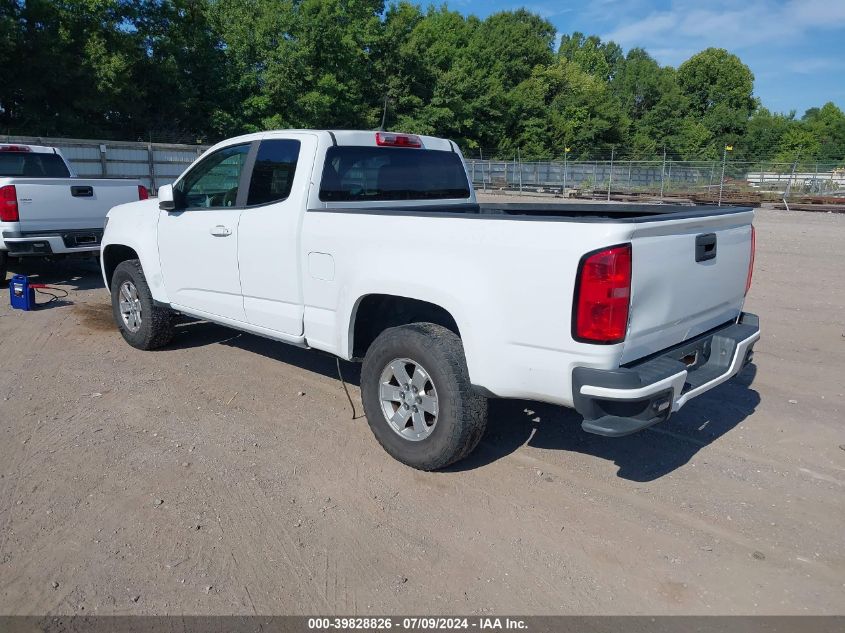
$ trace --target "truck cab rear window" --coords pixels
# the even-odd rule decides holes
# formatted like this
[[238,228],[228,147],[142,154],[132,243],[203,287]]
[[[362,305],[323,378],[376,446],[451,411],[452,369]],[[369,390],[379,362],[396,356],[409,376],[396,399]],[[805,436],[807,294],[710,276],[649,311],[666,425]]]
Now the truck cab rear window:
[[70,176],[69,170],[59,155],[50,153],[18,152],[0,152],[0,177],[26,177],[65,178]]
[[352,146],[332,146],[327,152],[321,182],[319,197],[321,201],[339,201],[352,202],[451,199],[464,199],[471,195],[464,166],[458,154],[450,152],[419,149]]

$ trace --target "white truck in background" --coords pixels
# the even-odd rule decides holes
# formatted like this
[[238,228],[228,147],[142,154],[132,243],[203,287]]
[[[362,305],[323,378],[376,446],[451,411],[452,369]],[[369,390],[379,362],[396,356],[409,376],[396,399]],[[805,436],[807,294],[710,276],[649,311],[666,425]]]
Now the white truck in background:
[[524,398],[573,407],[584,416],[583,430],[607,436],[625,435],[664,421],[692,398],[733,377],[749,362],[760,331],[757,316],[742,312],[754,259],[753,209],[658,205],[478,204],[456,145],[446,139],[384,132],[299,130],[256,133],[228,140],[208,149],[174,184],[159,188],[159,198],[112,208],[103,240],[102,273],[111,294],[115,322],[125,340],[139,350],[165,346],[174,335],[174,315],[180,313],[351,360],[363,359],[361,393],[369,426],[387,452],[404,463],[424,471],[444,467],[470,454],[485,430],[488,397]]
[[147,191],[137,180],[117,179],[83,179],[77,177],[70,165],[58,149],[46,146],[0,143],[0,284],[5,280],[9,257],[46,257],[89,256],[98,255],[106,214],[112,207],[126,202],[148,198]]

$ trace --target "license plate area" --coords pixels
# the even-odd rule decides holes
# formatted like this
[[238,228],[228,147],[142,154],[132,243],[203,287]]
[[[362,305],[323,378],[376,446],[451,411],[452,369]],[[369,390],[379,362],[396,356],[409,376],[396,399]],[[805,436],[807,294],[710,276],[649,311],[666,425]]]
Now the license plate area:
[[75,231],[62,234],[62,238],[66,248],[76,248],[96,246],[100,244],[102,236],[102,231],[92,230],[87,231]]

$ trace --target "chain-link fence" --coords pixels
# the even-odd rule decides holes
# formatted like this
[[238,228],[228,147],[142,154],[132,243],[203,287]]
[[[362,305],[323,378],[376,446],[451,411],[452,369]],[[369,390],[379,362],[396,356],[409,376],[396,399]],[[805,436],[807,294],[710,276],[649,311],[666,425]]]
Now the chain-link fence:
[[[753,162],[732,161],[727,153],[724,161],[632,160],[559,160],[537,161],[467,159],[467,168],[477,191],[511,194],[534,194],[618,200],[680,199],[713,203],[721,201],[752,204],[769,201],[812,199],[823,202],[839,202],[838,198],[845,198],[845,170],[842,162],[792,163],[759,161]],[[60,148],[80,177],[137,178],[154,193],[162,185],[174,181],[208,146],[197,145],[17,136],[0,136],[0,142],[47,145]]]
[[787,196],[845,197],[845,172],[840,163],[793,164],[778,162],[690,161],[665,160],[545,161],[512,161],[469,159],[467,165],[474,187],[483,192],[538,194],[614,199],[683,198],[701,202],[717,202],[721,200],[756,202],[782,199]]

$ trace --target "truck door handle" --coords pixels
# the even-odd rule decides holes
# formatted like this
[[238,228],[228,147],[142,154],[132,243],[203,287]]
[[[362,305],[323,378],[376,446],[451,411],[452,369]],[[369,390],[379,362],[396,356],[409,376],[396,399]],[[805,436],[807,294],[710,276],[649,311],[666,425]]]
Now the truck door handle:
[[210,229],[210,233],[214,236],[219,236],[221,237],[230,236],[232,233],[231,229],[223,225],[216,225]]
[[701,262],[717,258],[717,238],[715,233],[709,233],[696,236],[695,253],[695,262]]
[[71,193],[72,197],[93,197],[93,186],[71,186]]

